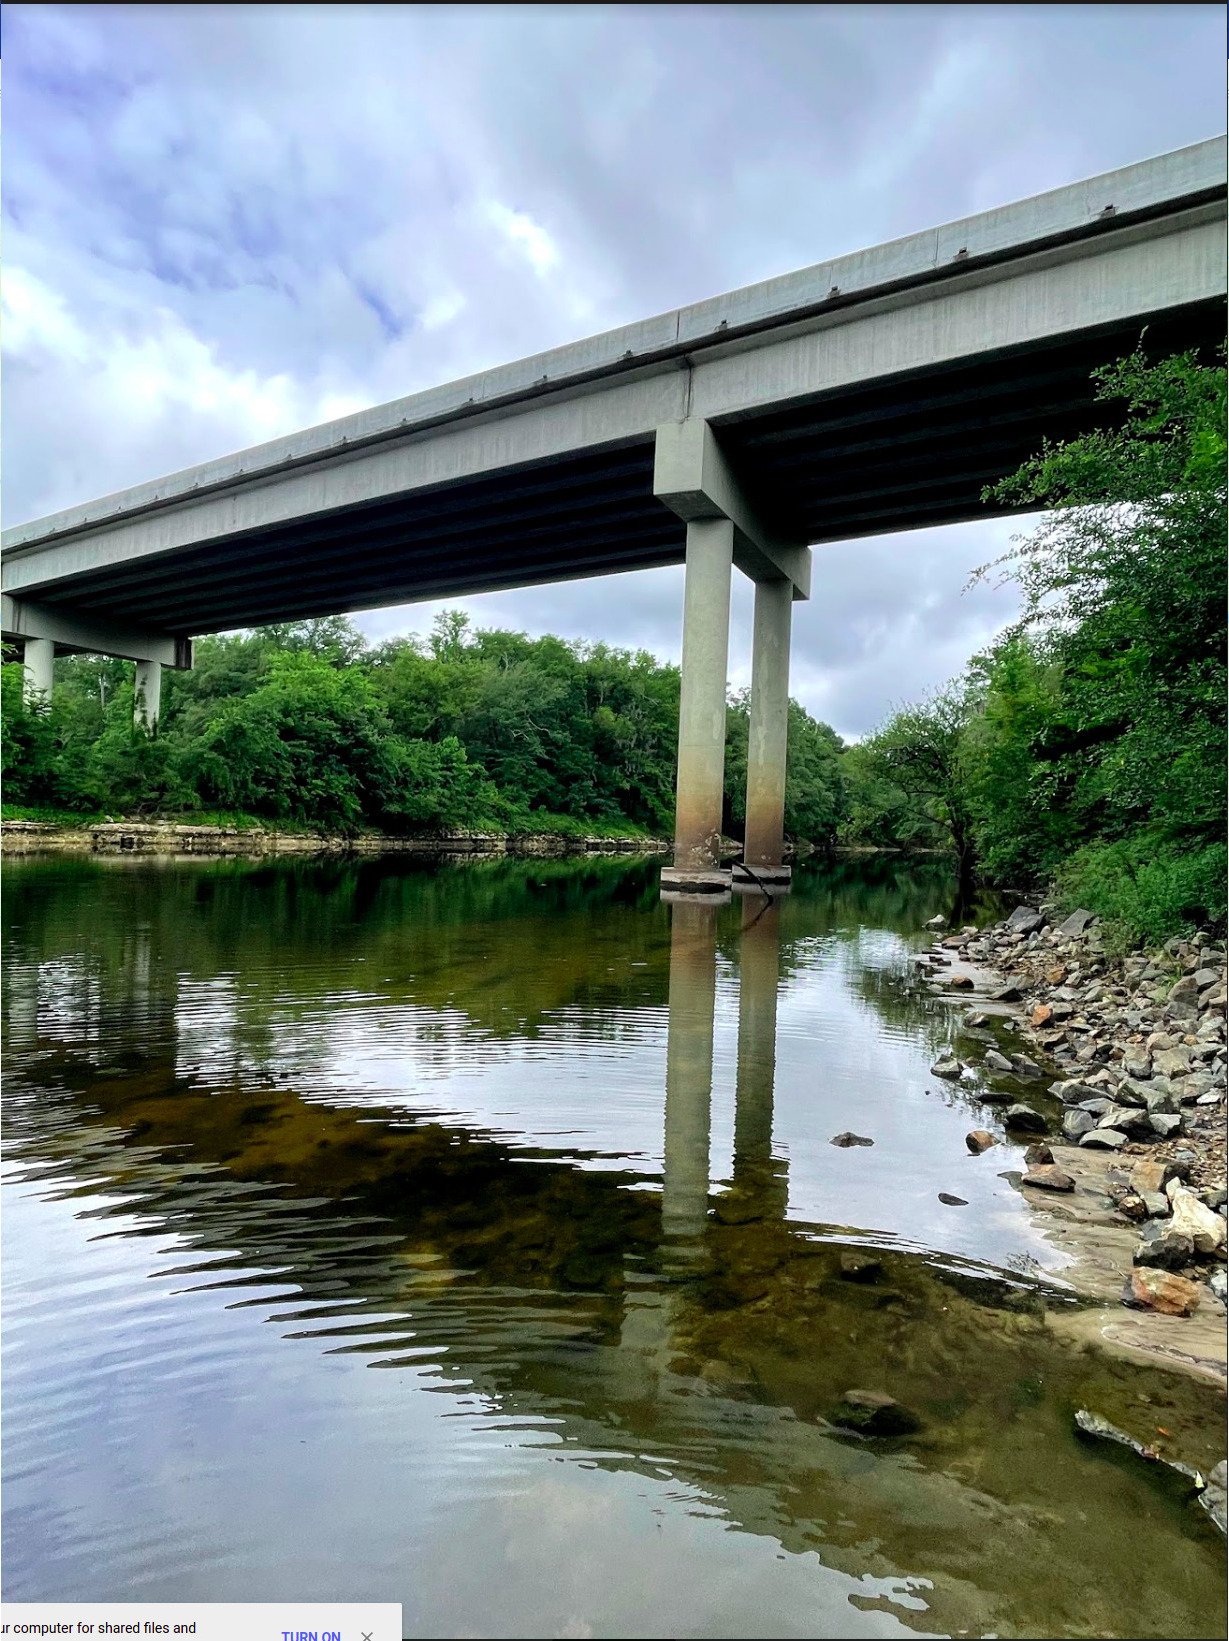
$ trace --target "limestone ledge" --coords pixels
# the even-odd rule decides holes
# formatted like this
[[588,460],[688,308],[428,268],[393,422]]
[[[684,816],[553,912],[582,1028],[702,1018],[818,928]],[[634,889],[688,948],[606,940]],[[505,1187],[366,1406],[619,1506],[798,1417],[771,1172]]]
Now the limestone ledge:
[[410,852],[484,856],[562,856],[593,853],[612,854],[666,853],[670,846],[662,839],[625,837],[564,837],[548,834],[510,834],[461,831],[433,836],[398,837],[378,835],[348,837],[219,826],[146,822],[109,822],[80,826],[34,821],[9,821],[0,826],[0,852],[10,856],[55,853],[89,853],[99,855],[244,856]]

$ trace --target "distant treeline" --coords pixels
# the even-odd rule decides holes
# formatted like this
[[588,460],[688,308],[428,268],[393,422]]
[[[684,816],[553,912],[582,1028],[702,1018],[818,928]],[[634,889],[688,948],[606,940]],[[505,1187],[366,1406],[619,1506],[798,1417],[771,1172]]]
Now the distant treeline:
[[[802,843],[950,849],[964,878],[1030,887],[1057,880],[1059,892],[1150,938],[1225,919],[1226,605],[1226,370],[1187,355],[1151,362],[1141,353],[1098,373],[1098,392],[1118,413],[1112,429],[1046,449],[986,497],[1044,513],[1042,527],[997,566],[1023,590],[1023,618],[956,681],[928,701],[896,710],[869,740],[851,747],[791,702],[786,813],[787,835]],[[462,613],[440,615],[430,634],[372,647],[341,617],[200,640],[194,672],[164,674],[162,721],[153,737],[134,727],[132,666],[103,658],[60,658],[52,702],[30,711],[21,702],[21,666],[3,666],[3,750],[6,814],[184,814],[255,819],[345,833],[365,828],[424,833],[455,828],[670,834],[677,739],[679,671],[643,653],[471,627]],[[749,704],[743,694],[729,701],[724,829],[742,836]]]
[[[3,715],[6,814],[185,814],[241,817],[344,833],[370,827],[398,833],[460,829],[667,834],[672,830],[679,690],[679,670],[648,655],[506,631],[472,629],[464,613],[442,612],[428,636],[401,638],[371,648],[342,616],[199,640],[192,673],[164,673],[161,720],[153,737],[134,727],[132,664],[96,657],[59,658],[51,703],[30,711],[21,704],[21,665],[4,666]],[[786,817],[790,836],[823,846],[832,843],[847,806],[839,737],[791,702]],[[742,833],[749,707],[739,696],[730,702],[726,826],[735,837]]]

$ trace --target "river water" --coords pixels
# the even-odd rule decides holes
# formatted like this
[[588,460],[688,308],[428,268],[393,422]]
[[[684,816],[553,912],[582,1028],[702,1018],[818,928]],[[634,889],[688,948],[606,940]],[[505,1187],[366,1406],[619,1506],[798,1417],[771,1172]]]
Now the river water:
[[[964,1132],[997,1125],[974,1080],[952,1086],[928,1074],[954,1027],[950,1007],[908,983],[924,920],[951,905],[944,869],[887,860],[801,869],[789,898],[700,909],[660,904],[651,861],[445,862],[394,857],[356,862],[18,860],[4,866],[3,1570],[6,1599],[400,1600],[407,1637],[1210,1636],[1224,1634],[1223,1542],[1162,1472],[1078,1441],[1071,1415],[1084,1405],[1206,1467],[1222,1455],[1221,1413],[1214,1389],[1059,1344],[1043,1313],[1075,1302],[1018,1192],[1019,1145],[968,1156]],[[890,1394],[915,1417],[911,1433],[865,1437],[840,1424],[849,1389]],[[848,1130],[874,1144],[832,1146]]]

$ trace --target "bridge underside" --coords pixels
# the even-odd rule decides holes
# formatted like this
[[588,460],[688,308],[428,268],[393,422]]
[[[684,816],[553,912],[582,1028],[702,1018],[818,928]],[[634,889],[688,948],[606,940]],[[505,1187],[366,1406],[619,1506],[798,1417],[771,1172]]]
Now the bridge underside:
[[[654,495],[652,437],[489,474],[367,505],[342,509],[83,574],[38,588],[38,602],[177,636],[683,562],[687,524]],[[1151,355],[1194,347],[1209,355],[1224,336],[1224,303],[1217,300],[1064,338],[907,375],[874,380],[763,415],[713,421],[721,446],[760,516],[785,539],[819,544],[994,515],[980,493],[1039,449],[1043,438],[1063,439],[1117,419],[1115,407],[1096,403],[1090,371],[1144,342]]]

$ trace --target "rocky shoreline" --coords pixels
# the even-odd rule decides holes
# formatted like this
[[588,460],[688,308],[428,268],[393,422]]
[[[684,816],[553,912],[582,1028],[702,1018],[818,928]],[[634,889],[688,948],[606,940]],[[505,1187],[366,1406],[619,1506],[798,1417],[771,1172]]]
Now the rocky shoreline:
[[[1032,1139],[1019,1185],[1073,1262],[1063,1276],[1106,1313],[1082,1323],[1087,1337],[1093,1325],[1103,1341],[1223,1380],[1225,1376],[1226,1216],[1226,945],[1206,933],[1119,955],[1107,951],[1098,919],[1082,910],[1060,920],[1044,905],[1019,907],[1000,925],[947,934],[917,959],[931,987],[954,1002],[962,993],[979,1005],[961,1017],[949,1052],[931,1070],[949,1081],[975,1075],[987,1079],[979,1097],[1000,1109],[1008,1136]],[[973,1151],[996,1142],[989,1130],[974,1130],[967,1141]]]

